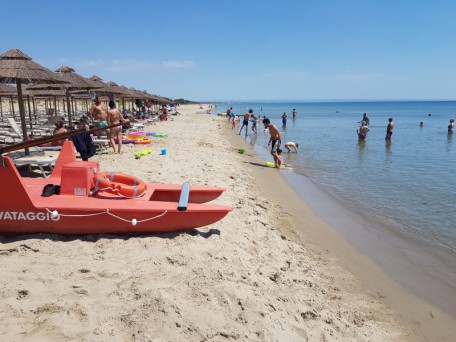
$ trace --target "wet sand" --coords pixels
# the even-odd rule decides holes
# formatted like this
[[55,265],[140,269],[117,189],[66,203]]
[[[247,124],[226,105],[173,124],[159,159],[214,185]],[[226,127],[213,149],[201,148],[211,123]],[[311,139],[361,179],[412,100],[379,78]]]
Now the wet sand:
[[[357,281],[355,287],[362,293],[367,293],[393,311],[397,318],[410,329],[410,335],[405,339],[414,341],[419,340],[427,341],[432,340],[451,340],[456,336],[455,317],[447,313],[452,311],[451,304],[456,296],[448,296],[447,311],[443,311],[428,302],[406,290],[369,257],[358,249],[354,247],[353,243],[366,243],[366,239],[371,239],[366,248],[374,246],[377,241],[373,233],[369,238],[367,232],[364,237],[356,237],[352,231],[350,242],[337,230],[327,222],[334,222],[338,220],[346,220],[342,222],[337,222],[338,226],[350,227],[367,223],[357,221],[359,217],[345,212],[341,215],[339,207],[327,203],[328,198],[323,195],[310,184],[303,185],[307,192],[306,197],[315,195],[320,197],[313,200],[313,206],[319,209],[320,215],[306,203],[296,190],[302,190],[302,176],[298,176],[284,170],[280,171],[269,168],[264,168],[269,171],[265,173],[257,171],[264,165],[264,160],[255,154],[254,150],[246,142],[243,136],[232,134],[231,139],[232,143],[249,148],[246,156],[246,163],[253,168],[258,184],[268,197],[274,198],[279,204],[285,213],[289,214],[294,220],[294,231],[305,244],[307,248],[337,259],[337,263],[356,277]],[[425,289],[431,292],[427,297],[440,297],[439,289],[444,293],[451,294],[451,288],[434,288],[431,283]],[[396,258],[398,254],[377,256],[381,258]],[[388,249],[377,248],[377,253],[381,253]],[[372,233],[374,228],[365,226]],[[401,259],[396,263],[404,263]],[[273,160],[270,155],[267,160]],[[410,265],[406,262],[404,268]],[[416,281],[422,280],[419,276]],[[262,152],[261,157],[265,156]]]

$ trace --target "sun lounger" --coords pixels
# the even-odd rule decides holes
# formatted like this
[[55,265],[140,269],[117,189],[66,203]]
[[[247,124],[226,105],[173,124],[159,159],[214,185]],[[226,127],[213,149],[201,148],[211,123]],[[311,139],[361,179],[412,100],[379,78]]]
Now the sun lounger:
[[28,165],[30,169],[33,166],[37,166],[41,172],[44,178],[46,178],[49,176],[44,168],[45,167],[49,167],[51,173],[54,165],[57,160],[59,152],[50,152],[43,155],[32,155],[15,158],[14,157],[13,161],[16,166]]
[[108,149],[109,145],[109,140],[107,139],[102,139],[92,138],[92,140],[94,144],[97,148],[98,150],[103,151]]

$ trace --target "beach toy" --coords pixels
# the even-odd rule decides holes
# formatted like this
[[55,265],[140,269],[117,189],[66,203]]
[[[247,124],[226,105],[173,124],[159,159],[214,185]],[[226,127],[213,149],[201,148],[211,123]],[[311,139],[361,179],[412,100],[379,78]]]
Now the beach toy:
[[245,152],[245,149],[241,149],[243,148],[239,149],[239,153],[242,154],[246,153]]
[[140,139],[146,138],[146,132],[140,131],[136,132],[132,132],[128,133],[128,138],[135,139],[133,140]]
[[152,135],[154,137],[168,137],[168,134],[166,133],[161,133],[153,132]]
[[136,139],[134,142],[134,144],[150,144],[151,140],[150,142],[150,139],[146,138],[141,138],[143,139]]
[[[132,139],[122,138],[122,144],[133,144],[135,140]],[[115,143],[118,144],[118,138],[114,138]]]
[[[276,166],[276,164],[272,162],[265,162],[265,164],[266,166],[275,168]],[[282,163],[281,168],[283,168],[287,166],[286,164]]]
[[150,149],[146,149],[144,150],[138,151],[138,152],[134,154],[134,155],[136,159],[140,159],[143,156],[150,154],[153,151]]
[[161,155],[166,155],[167,154],[167,150],[166,149],[162,149],[161,151]]

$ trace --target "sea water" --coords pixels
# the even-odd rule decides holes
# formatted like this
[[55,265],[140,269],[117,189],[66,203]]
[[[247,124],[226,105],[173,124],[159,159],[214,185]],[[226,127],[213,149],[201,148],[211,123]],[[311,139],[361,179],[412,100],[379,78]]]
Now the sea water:
[[[289,153],[283,148],[284,162],[293,166],[287,170],[301,176],[302,181],[309,181],[317,188],[346,209],[379,224],[380,229],[387,229],[417,246],[421,246],[442,259],[442,272],[451,273],[456,267],[456,138],[447,131],[449,120],[456,117],[456,101],[330,102],[274,102],[247,102],[230,102],[218,103],[217,111],[222,112],[232,106],[235,114],[244,114],[251,108],[255,115],[267,118],[283,132],[282,144],[288,141],[299,142],[299,153]],[[250,123],[247,140],[264,159],[272,160],[267,149],[268,135],[263,132],[264,126],[259,123],[257,136],[253,135]],[[370,119],[369,131],[365,141],[359,141],[356,131],[364,112]],[[390,142],[385,141],[386,129],[390,116],[394,123],[394,132]],[[281,117],[284,112],[288,115],[287,124],[283,126]],[[293,120],[292,109],[297,110],[297,116]],[[439,268],[440,264],[432,263],[431,268]],[[305,192],[300,194],[307,200]],[[448,284],[450,289],[456,284]]]

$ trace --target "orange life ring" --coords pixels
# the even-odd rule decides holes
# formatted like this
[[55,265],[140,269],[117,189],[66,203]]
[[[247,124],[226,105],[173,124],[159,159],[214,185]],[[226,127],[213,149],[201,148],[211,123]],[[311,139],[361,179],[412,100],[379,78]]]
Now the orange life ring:
[[145,183],[136,177],[120,173],[106,171],[97,173],[93,177],[93,181],[96,190],[101,191],[107,191],[111,193],[116,194],[123,197],[130,198],[137,198],[142,196],[146,193],[147,187]]

